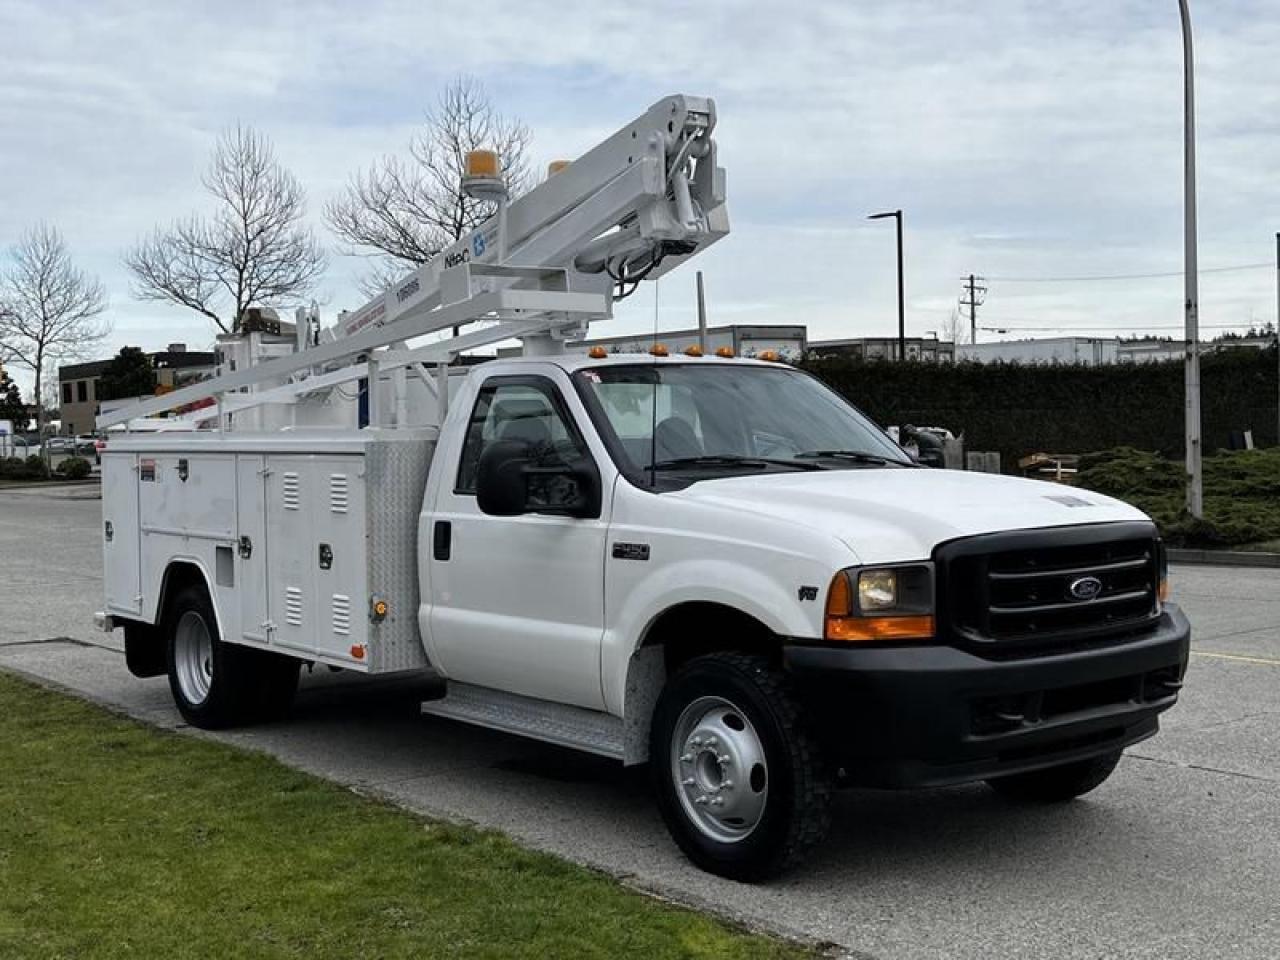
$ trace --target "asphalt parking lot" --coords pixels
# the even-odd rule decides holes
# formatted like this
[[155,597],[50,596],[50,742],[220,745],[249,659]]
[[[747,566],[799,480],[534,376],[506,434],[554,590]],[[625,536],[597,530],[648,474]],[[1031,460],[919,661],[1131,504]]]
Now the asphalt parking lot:
[[[902,794],[854,791],[839,795],[832,837],[806,867],[773,885],[750,887],[714,878],[689,867],[668,839],[638,777],[606,762],[419,715],[413,684],[350,680],[323,670],[305,678],[297,709],[288,722],[219,736],[421,812],[496,827],[529,844],[621,876],[625,882],[780,933],[831,943],[846,955],[882,958],[1276,958],[1280,951],[1280,570],[1185,566],[1173,570],[1174,595],[1193,621],[1195,650],[1183,702],[1168,715],[1161,735],[1132,749],[1111,781],[1082,801],[1053,809],[1012,806],[980,786]],[[164,678],[136,681],[125,669],[117,635],[94,634],[92,613],[100,604],[100,505],[91,486],[58,490],[0,491],[0,667],[48,680],[162,727],[180,727]]]

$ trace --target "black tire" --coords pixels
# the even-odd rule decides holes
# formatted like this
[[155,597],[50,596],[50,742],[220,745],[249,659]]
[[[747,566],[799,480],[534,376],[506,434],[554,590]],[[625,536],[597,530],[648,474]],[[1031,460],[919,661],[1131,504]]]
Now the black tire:
[[1100,786],[1115,771],[1123,752],[1118,750],[1097,757],[985,781],[993,790],[1002,796],[1015,801],[1037,803],[1059,803],[1069,801],[1085,794]]
[[[251,660],[252,650],[224,643],[220,638],[213,609],[205,587],[198,585],[188,585],[180,589],[168,604],[165,619],[166,663],[170,689],[179,712],[190,725],[204,729],[220,729],[238,725],[254,719],[259,707],[259,684]],[[208,657],[199,658],[204,664],[208,690],[202,698],[194,693],[191,679],[184,681],[182,664],[188,661],[183,649],[182,631],[196,629],[197,622],[207,633],[209,641]]]
[[[816,742],[805,729],[804,719],[784,674],[763,657],[731,653],[717,653],[693,659],[670,678],[656,705],[651,731],[650,763],[661,813],[675,841],[690,860],[707,871],[739,881],[756,882],[771,878],[799,862],[827,833],[832,782]],[[752,789],[764,805],[746,835],[723,840],[709,834],[685,805],[698,802],[686,793],[684,737],[678,727],[710,701],[720,701],[728,707],[717,707],[730,724],[742,723],[729,711],[739,711],[749,724],[746,728],[763,752],[765,770],[738,771],[730,789]],[[679,737],[682,751],[673,754],[672,743]]]

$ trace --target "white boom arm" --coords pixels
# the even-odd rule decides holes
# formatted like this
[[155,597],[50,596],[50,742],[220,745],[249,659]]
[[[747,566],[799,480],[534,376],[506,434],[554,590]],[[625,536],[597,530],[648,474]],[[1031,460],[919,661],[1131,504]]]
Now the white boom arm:
[[[243,387],[367,354],[376,362],[375,350],[480,319],[507,321],[429,346],[431,360],[448,360],[459,351],[521,336],[529,349],[554,350],[561,343],[550,335],[611,315],[613,302],[642,279],[655,279],[729,233],[724,170],[717,165],[715,103],[708,98],[676,95],[664,98],[632,122],[526,194],[504,205],[485,223],[358,310],[341,317],[328,342],[98,416],[99,428],[158,413]],[[395,359],[400,363],[425,361],[402,349]]]

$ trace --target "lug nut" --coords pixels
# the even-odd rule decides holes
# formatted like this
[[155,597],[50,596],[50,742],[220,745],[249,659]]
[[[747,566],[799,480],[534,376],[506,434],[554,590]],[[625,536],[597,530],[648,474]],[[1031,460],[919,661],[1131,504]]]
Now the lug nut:
[[679,759],[681,763],[691,763],[693,759],[692,755],[689,753],[683,753]]
[[690,777],[688,778],[684,778],[681,782],[682,786],[692,786],[695,782],[694,778]]
[[708,801],[708,797],[705,795],[700,795],[694,799],[694,803],[700,805],[705,805]]
[[723,806],[724,802],[723,798],[717,797],[709,801],[712,806],[720,807]]
[[734,784],[732,780],[728,779],[723,779],[718,788],[728,790],[733,789]]
[[722,766],[730,766],[732,763],[732,758],[728,753],[717,756],[717,762]]

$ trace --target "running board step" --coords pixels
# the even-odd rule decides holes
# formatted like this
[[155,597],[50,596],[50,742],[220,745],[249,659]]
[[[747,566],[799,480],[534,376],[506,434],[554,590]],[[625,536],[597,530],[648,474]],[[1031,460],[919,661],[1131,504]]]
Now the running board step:
[[422,713],[456,720],[620,760],[624,757],[623,722],[618,718],[605,713],[468,684],[449,682],[446,697],[422,702]]

